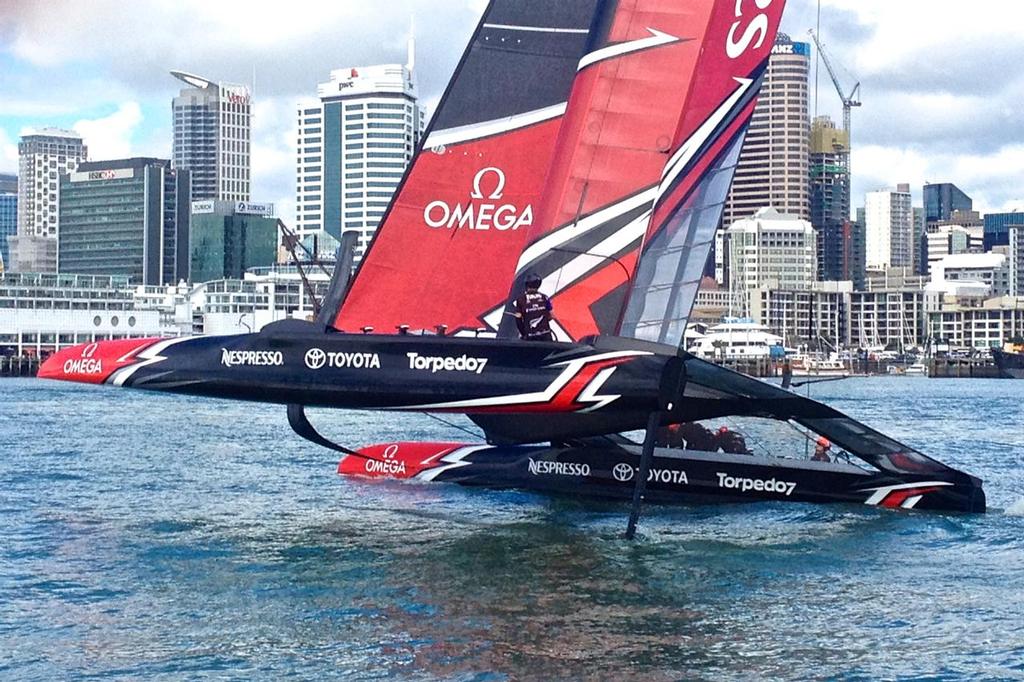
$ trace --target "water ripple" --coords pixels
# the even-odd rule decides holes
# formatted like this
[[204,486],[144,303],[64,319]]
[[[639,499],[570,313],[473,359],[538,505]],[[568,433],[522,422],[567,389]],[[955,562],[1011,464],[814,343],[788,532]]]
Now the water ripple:
[[[7,444],[0,466],[0,677],[15,679],[266,679],[543,680],[556,679],[1018,679],[1024,676],[1024,432],[1020,427],[1024,382],[879,379],[827,383],[818,389],[836,406],[984,479],[993,513],[981,516],[904,513],[858,507],[760,504],[646,509],[637,542],[622,540],[627,506],[450,486],[339,479],[334,456],[291,435],[282,408],[23,380],[0,381]],[[354,444],[384,440],[404,432],[415,438],[451,439],[446,428],[429,419],[319,410],[312,417],[337,439]]]

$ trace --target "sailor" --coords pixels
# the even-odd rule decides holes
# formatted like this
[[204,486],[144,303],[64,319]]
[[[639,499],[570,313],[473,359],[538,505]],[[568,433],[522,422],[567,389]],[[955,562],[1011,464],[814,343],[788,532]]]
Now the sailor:
[[513,302],[513,312],[521,338],[525,340],[536,341],[553,341],[554,339],[550,326],[552,306],[548,297],[539,291],[542,281],[540,277],[534,273],[529,273],[525,281],[525,292]]
[[735,431],[731,431],[728,427],[723,425],[719,429],[715,437],[715,441],[717,448],[726,453],[735,454],[751,454],[747,447],[744,439],[741,434]]
[[714,451],[715,436],[711,431],[697,423],[685,422],[683,423],[674,423],[660,429],[658,433],[656,444],[663,447],[703,451]]
[[818,461],[829,462],[832,460],[831,455],[831,444],[828,438],[821,436],[816,441],[815,451],[812,457],[812,461]]

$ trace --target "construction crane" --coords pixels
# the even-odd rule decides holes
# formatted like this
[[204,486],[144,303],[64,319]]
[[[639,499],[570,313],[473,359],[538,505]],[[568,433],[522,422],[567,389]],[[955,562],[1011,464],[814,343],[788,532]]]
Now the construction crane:
[[[846,176],[843,185],[843,195],[844,211],[849,212],[851,206],[852,178],[850,145],[851,141],[851,109],[863,105],[859,99],[860,89],[860,82],[856,83],[850,91],[848,95],[844,93],[843,87],[828,55],[820,41],[818,36],[814,29],[810,29],[808,32],[814,42],[838,93],[843,105],[843,128],[846,138],[846,145],[839,155],[839,161],[844,170]],[[849,218],[848,214],[844,218]]]
[[832,80],[843,105],[843,122],[844,130],[848,135],[851,131],[851,108],[862,106],[862,102],[858,99],[860,92],[860,81],[855,84],[848,95],[844,93],[842,85],[828,55],[814,30],[810,29],[808,33],[812,38]]

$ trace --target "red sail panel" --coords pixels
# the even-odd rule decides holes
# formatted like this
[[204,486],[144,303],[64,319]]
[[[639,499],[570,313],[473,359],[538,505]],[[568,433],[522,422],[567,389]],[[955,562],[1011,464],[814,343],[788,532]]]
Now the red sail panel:
[[425,140],[375,236],[332,326],[351,331],[372,325],[377,333],[393,333],[398,325],[427,329],[446,324],[450,333],[487,326],[481,316],[503,303],[521,251],[534,221],[579,60],[588,49],[591,31],[602,3],[598,0],[562,0],[552,3],[494,0],[486,11],[431,124]]
[[[585,57],[569,106],[549,184],[552,188],[539,209],[529,245],[517,265],[518,281],[510,295],[515,296],[527,271],[544,277],[543,290],[553,296],[557,329],[563,338],[576,339],[589,334],[617,332],[621,321],[628,283],[632,280],[639,250],[649,230],[659,227],[649,219],[663,191],[678,188],[663,181],[674,160],[691,170],[694,158],[700,160],[723,133],[721,126],[705,124],[727,102],[727,125],[750,103],[737,95],[738,78],[750,78],[770,52],[785,0],[740,0],[736,2],[637,0],[620,3],[607,44]],[[648,42],[635,53],[629,47]]]

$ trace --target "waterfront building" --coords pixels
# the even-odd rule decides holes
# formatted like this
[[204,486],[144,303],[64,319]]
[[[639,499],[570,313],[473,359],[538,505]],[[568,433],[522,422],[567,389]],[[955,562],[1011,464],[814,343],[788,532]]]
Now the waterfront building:
[[703,279],[698,290],[693,309],[689,319],[691,325],[708,325],[717,324],[723,317],[734,316],[737,308],[734,304],[732,292],[726,287],[721,286],[714,278],[708,276]]
[[172,170],[169,160],[150,158],[130,158],[107,161],[81,163],[76,171],[60,177],[60,237],[58,243],[58,271],[62,273],[128,276],[131,282],[138,284],[174,284],[188,273],[189,171]]
[[990,213],[985,215],[983,221],[983,251],[990,251],[994,246],[1009,245],[1010,228],[1017,226],[1024,226],[1024,213],[1015,211],[1014,212]]
[[854,242],[854,228],[850,217],[848,160],[850,149],[849,133],[837,128],[829,117],[816,117],[812,123],[810,146],[810,220],[816,231],[818,244],[818,280],[848,280],[852,278],[855,267]]
[[759,209],[770,206],[781,212],[806,220],[810,219],[809,155],[810,125],[808,99],[808,79],[811,52],[809,43],[793,41],[789,36],[780,33],[772,52],[758,101],[748,130],[731,189],[724,206],[723,225],[730,225],[751,215]]
[[882,190],[868,193],[866,198],[865,219],[866,268],[870,270],[894,266],[900,267],[912,265],[911,242],[913,231],[913,217],[909,185],[899,185],[896,191]]
[[251,193],[251,123],[252,101],[250,90],[244,85],[214,82],[206,78],[173,70],[170,74],[187,85],[172,102],[173,122],[173,147],[172,168],[187,171],[191,174],[191,200],[213,199],[249,202]]
[[829,352],[839,350],[840,346],[849,342],[849,328],[850,301],[853,291],[853,283],[849,281],[813,282],[810,289],[782,289],[762,287],[752,296],[751,319],[768,327],[783,338],[787,346],[797,347],[804,346]]
[[192,202],[190,235],[191,261],[189,272],[189,281],[196,283],[227,279],[241,279],[249,268],[271,266],[276,262],[279,239],[278,222],[273,204],[209,200]]
[[887,347],[909,348],[923,346],[927,337],[924,288],[920,286],[894,286],[889,288],[853,292],[850,296],[849,346],[880,349]]
[[319,99],[298,104],[296,230],[302,237],[322,230],[337,240],[347,230],[357,231],[356,260],[361,259],[413,156],[425,126],[425,113],[418,103],[410,46],[409,63],[338,69],[331,71],[329,80],[318,85]]
[[10,262],[9,272],[41,273],[57,273],[57,239],[45,236],[15,234],[8,237]]
[[938,261],[932,274],[933,281],[960,282],[974,282],[986,285],[991,296],[1004,296],[1010,294],[1010,258],[1001,253],[962,253],[946,256]]
[[[0,355],[34,356],[41,357],[73,345],[108,339],[167,337],[194,334],[234,334],[258,331],[270,323],[289,318],[309,319],[315,314],[315,307],[297,273],[293,269],[273,267],[246,273],[243,279],[226,279],[190,286],[183,283],[161,286],[133,285],[127,276],[20,273],[0,275]],[[323,299],[329,284],[329,274],[312,272],[307,275],[317,299]]]
[[938,183],[934,184],[925,184],[923,190],[924,214],[925,223],[929,223],[949,220],[955,211],[971,211],[973,207],[972,199],[952,183]]
[[163,319],[158,311],[140,311],[133,307],[134,288],[127,276],[25,273],[8,273],[0,276],[0,354],[40,357],[65,347],[101,340],[177,335],[178,330]]
[[15,235],[17,231],[17,176],[10,174],[0,174],[0,273],[9,268],[11,263],[9,251],[8,237]]
[[990,296],[986,286],[971,282],[936,282],[929,286],[929,298],[927,316],[928,333],[934,339],[941,340],[955,348],[972,349],[985,353],[992,347],[1002,347],[1004,343],[1024,334],[1024,297],[1004,296]]
[[795,216],[782,214],[772,208],[764,208],[748,218],[732,224],[724,234],[725,278],[739,308],[738,314],[749,317],[752,292],[763,287],[787,289],[809,289],[817,277],[817,242],[814,229],[808,221]]

